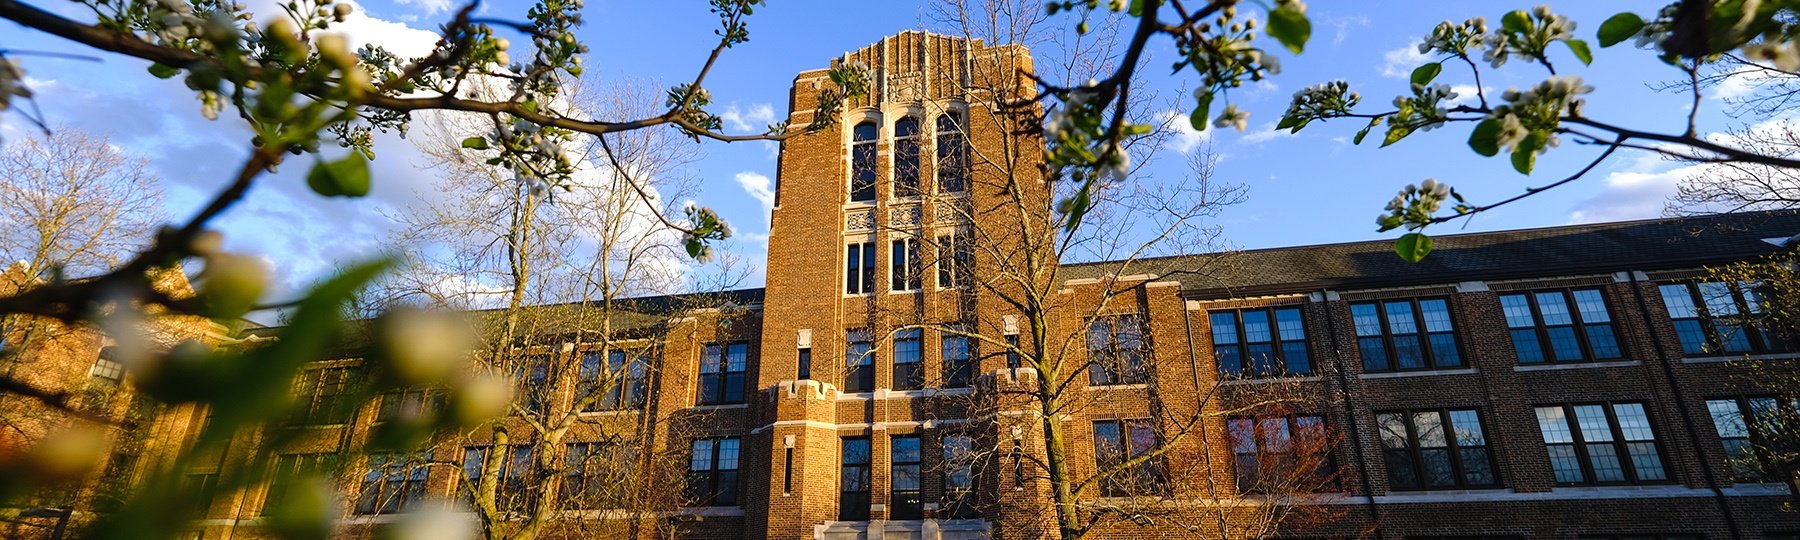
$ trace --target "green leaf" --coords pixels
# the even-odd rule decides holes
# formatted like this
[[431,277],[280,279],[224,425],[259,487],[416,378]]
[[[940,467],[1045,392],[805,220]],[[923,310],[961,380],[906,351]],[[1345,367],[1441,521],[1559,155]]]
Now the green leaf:
[[484,150],[489,148],[489,144],[484,137],[475,136],[467,138],[461,141],[461,148]]
[[1407,233],[1397,240],[1395,247],[1395,251],[1402,259],[1412,263],[1417,263],[1423,260],[1432,250],[1432,239],[1422,233]]
[[1357,132],[1353,139],[1353,144],[1360,145],[1363,140],[1371,131],[1375,127],[1381,123],[1381,117],[1371,118],[1370,123]]
[[1468,141],[1468,145],[1476,152],[1484,156],[1491,157],[1497,154],[1499,150],[1498,137],[1502,127],[1502,123],[1499,119],[1489,118],[1477,124]]
[[1154,126],[1150,124],[1127,124],[1123,126],[1123,134],[1127,136],[1132,136],[1148,134],[1152,131]]
[[1562,40],[1577,58],[1585,65],[1590,65],[1592,61],[1592,53],[1590,47],[1585,41],[1573,39],[1566,39]]
[[1502,27],[1504,31],[1515,33],[1522,33],[1526,32],[1530,23],[1530,15],[1524,10],[1516,10],[1506,13],[1502,18]]
[[1209,92],[1198,99],[1198,104],[1190,116],[1190,126],[1197,131],[1205,131],[1210,124],[1210,106],[1214,96]]
[[1601,24],[1597,33],[1597,39],[1602,47],[1609,47],[1629,39],[1641,31],[1645,25],[1645,21],[1635,13],[1629,12],[1622,12],[1609,18]]
[[1132,0],[1129,5],[1128,10],[1129,15],[1136,17],[1142,17],[1145,1],[1146,0]]
[[154,63],[148,67],[148,72],[154,76],[161,79],[167,79],[179,74],[179,69],[174,67],[158,63]]
[[1269,20],[1267,28],[1268,34],[1276,39],[1290,51],[1296,54],[1302,53],[1305,45],[1310,37],[1311,29],[1310,22],[1302,11],[1296,5],[1289,3],[1269,13]]
[[1412,128],[1405,126],[1391,123],[1381,146],[1384,147],[1394,144],[1412,133]]
[[1548,135],[1543,131],[1534,130],[1526,135],[1516,148],[1511,157],[1512,163],[1515,169],[1522,174],[1529,175],[1534,167],[1538,151],[1547,145]]
[[1411,74],[1410,80],[1411,84],[1420,86],[1429,85],[1433,79],[1441,73],[1442,69],[1441,63],[1433,62],[1421,66],[1415,69]]
[[321,195],[326,196],[359,197],[367,195],[370,189],[371,182],[366,159],[361,154],[353,152],[342,159],[330,162],[318,161],[308,173],[306,180],[309,187]]

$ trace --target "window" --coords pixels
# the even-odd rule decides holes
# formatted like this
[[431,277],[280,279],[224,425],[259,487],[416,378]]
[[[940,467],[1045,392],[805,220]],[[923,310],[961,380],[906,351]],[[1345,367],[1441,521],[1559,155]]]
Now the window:
[[1006,355],[1007,367],[1010,369],[1016,369],[1021,367],[1020,345],[1020,340],[1018,334],[1009,334],[1004,337],[1008,347]]
[[893,239],[890,263],[891,290],[896,291],[917,290],[921,288],[921,276],[917,240],[912,238]]
[[583,409],[587,411],[634,410],[643,408],[647,401],[650,357],[649,349],[628,350],[611,350],[607,352],[605,365],[601,364],[599,351],[591,351],[583,353],[576,398],[588,400]]
[[380,401],[377,411],[377,423],[403,419],[412,420],[422,419],[427,412],[438,408],[442,403],[442,396],[438,391],[428,388],[403,388],[383,393],[380,397]]
[[362,480],[356,507],[356,514],[389,514],[401,512],[424,500],[427,474],[426,460],[424,456],[412,456],[404,454],[370,454],[368,458],[368,469]]
[[748,347],[748,342],[731,342],[724,344],[709,344],[703,347],[701,359],[699,405],[735,404],[745,402],[745,393]]
[[870,508],[871,459],[870,440],[865,437],[842,439],[840,486],[839,521],[868,521]]
[[1237,489],[1244,493],[1278,493],[1295,490],[1308,491],[1329,487],[1335,474],[1334,463],[1328,451],[1333,445],[1320,416],[1273,416],[1258,418],[1233,418],[1227,420],[1227,434],[1233,450]]
[[539,415],[545,414],[550,403],[550,392],[549,375],[551,359],[548,355],[535,355],[521,359],[515,373],[515,380],[519,382],[521,406],[527,411]]
[[262,509],[265,515],[271,510],[278,507],[284,498],[290,495],[300,482],[315,475],[328,477],[337,462],[338,455],[330,453],[312,453],[308,454],[286,454],[275,456]]
[[946,435],[942,439],[944,465],[943,472],[944,500],[941,504],[941,515],[951,518],[969,518],[975,515],[973,507],[974,471],[973,461],[975,457],[972,438],[967,435]]
[[936,240],[937,252],[937,282],[939,288],[954,288],[972,285],[973,255],[967,232],[939,235]]
[[797,349],[797,368],[796,379],[811,379],[812,357],[812,349],[809,347],[801,347]]
[[874,390],[874,371],[872,349],[872,333],[866,329],[852,329],[847,334],[846,360],[847,368],[844,384],[846,392],[868,392]]
[[952,111],[938,116],[936,123],[936,135],[937,179],[939,191],[945,193],[960,193],[968,190],[968,174],[969,152],[964,131],[964,124],[959,113]]
[[1622,353],[1616,340],[1608,306],[1599,289],[1577,289],[1501,295],[1500,299],[1519,361],[1523,363],[1578,362],[1622,358]]
[[919,195],[920,172],[920,136],[917,118],[905,117],[895,122],[894,135],[894,198],[915,197]]
[[1351,309],[1364,368],[1368,372],[1377,372],[1453,368],[1463,365],[1453,328],[1447,299],[1410,299],[1352,304]]
[[565,457],[565,477],[562,488],[562,495],[572,500],[572,508],[583,509],[617,508],[619,502],[625,499],[637,451],[635,445],[594,442],[567,443]]
[[1306,375],[1312,372],[1301,309],[1297,307],[1221,311],[1210,313],[1215,357],[1221,376],[1233,378],[1259,378],[1286,375]]
[[193,494],[190,499],[179,504],[184,507],[187,512],[202,517],[206,517],[217,493],[220,477],[220,473],[216,469],[203,471],[191,471],[184,474],[181,481],[183,485],[183,492]]
[[109,346],[101,349],[95,362],[90,369],[89,376],[115,383],[121,381],[124,375],[124,365],[116,359],[116,347]]
[[1133,315],[1097,318],[1089,321],[1087,340],[1089,360],[1090,383],[1096,385],[1139,384],[1148,382],[1149,370],[1145,364],[1147,346],[1143,334],[1144,327],[1141,319]]
[[914,520],[923,519],[921,487],[921,454],[920,438],[916,436],[895,436],[890,438],[891,466],[890,481],[892,489],[889,519],[900,520]]
[[464,449],[463,456],[465,496],[472,500],[484,481],[494,481],[495,497],[494,503],[500,508],[512,511],[523,510],[531,506],[531,491],[535,491],[534,482],[528,479],[532,468],[533,448],[529,446],[510,446],[506,448],[506,456],[502,459],[496,476],[492,478],[483,478],[485,468],[492,451],[492,446],[469,446]]
[[740,441],[736,438],[714,438],[710,439],[696,439],[692,441],[692,453],[690,458],[689,489],[689,500],[695,506],[736,506],[738,502],[738,466]]
[[1491,454],[1479,415],[1474,409],[1379,413],[1377,420],[1390,486],[1394,490],[1469,488],[1493,487],[1497,485]]
[[924,372],[922,368],[922,331],[916,328],[897,331],[893,339],[893,388],[903,390],[923,388]]
[[973,370],[971,344],[970,340],[967,336],[956,332],[967,332],[967,327],[963,325],[951,325],[940,333],[942,359],[944,364],[944,386],[950,388],[969,387]]
[[877,141],[879,129],[874,121],[866,121],[854,126],[851,150],[851,174],[849,196],[851,202],[873,201],[875,197],[877,176],[876,170],[877,162]]
[[846,259],[845,290],[847,294],[870,294],[874,292],[875,274],[875,255],[873,242],[849,243],[846,250]]
[[356,404],[351,403],[344,397],[355,367],[328,367],[303,370],[295,382],[295,392],[298,397],[299,406],[295,408],[293,422],[299,425],[341,424],[347,422],[356,409]]
[[1536,408],[1536,415],[1546,444],[1556,480],[1560,484],[1620,484],[1665,481],[1669,479],[1647,415],[1642,403],[1618,403],[1612,404],[1562,405]]
[[[1097,474],[1101,474],[1130,460],[1144,455],[1156,449],[1159,440],[1149,420],[1145,419],[1098,421],[1094,422],[1094,438]],[[1102,496],[1113,497],[1156,494],[1165,492],[1167,480],[1156,459],[1148,459],[1142,462],[1120,470],[1102,480]]]
[[1684,353],[1690,355],[1716,355],[1788,352],[1793,349],[1789,342],[1756,322],[1762,313],[1761,301],[1757,298],[1754,286],[1742,283],[1736,285],[1714,282],[1664,284],[1659,287],[1666,308],[1673,322]]
[[1746,397],[1740,398],[1707,400],[1707,406],[1722,444],[1727,463],[1731,469],[1733,478],[1740,481],[1755,481],[1782,480],[1777,474],[1780,455],[1792,454],[1793,428],[1800,419],[1800,404],[1773,397]]

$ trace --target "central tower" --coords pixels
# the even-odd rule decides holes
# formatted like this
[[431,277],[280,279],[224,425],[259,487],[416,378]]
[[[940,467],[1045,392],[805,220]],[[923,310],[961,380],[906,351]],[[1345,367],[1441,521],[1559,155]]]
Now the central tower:
[[[940,472],[945,438],[926,433],[941,425],[960,425],[978,375],[1006,367],[1004,355],[981,356],[975,340],[946,329],[1001,336],[1009,317],[997,306],[984,306],[982,289],[975,280],[1016,255],[1028,230],[1047,225],[1048,197],[1039,167],[1043,148],[1035,130],[1021,129],[1032,108],[1031,58],[1025,47],[908,31],[832,60],[832,67],[854,66],[868,70],[870,95],[849,101],[829,128],[783,142],[769,242],[760,381],[769,401],[760,410],[768,428],[753,444],[768,444],[771,478],[755,495],[768,497],[767,523],[750,523],[771,538],[833,536],[867,527],[942,527],[945,519],[974,517],[962,501],[975,487]],[[828,90],[827,68],[799,73],[790,92],[788,125],[810,125],[823,89]]]

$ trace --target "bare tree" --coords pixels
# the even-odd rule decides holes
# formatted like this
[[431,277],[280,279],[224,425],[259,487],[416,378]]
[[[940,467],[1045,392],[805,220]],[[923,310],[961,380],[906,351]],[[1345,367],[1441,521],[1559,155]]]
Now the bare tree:
[[162,191],[159,178],[149,170],[146,159],[127,155],[106,138],[63,127],[48,134],[12,140],[0,154],[0,224],[0,255],[9,261],[24,261],[28,276],[47,277],[54,272],[77,277],[113,267],[150,237],[152,227],[161,220]]
[[[693,158],[695,146],[673,130],[643,130],[578,139],[586,148],[565,148],[579,166],[571,181],[555,188],[523,182],[459,148],[457,142],[486,127],[480,119],[446,116],[428,125],[420,146],[444,174],[435,192],[394,216],[402,224],[395,242],[418,256],[380,288],[390,301],[472,310],[484,342],[478,369],[514,379],[518,398],[509,417],[437,442],[438,455],[455,456],[437,464],[458,470],[457,495],[475,511],[485,537],[527,539],[568,529],[609,536],[632,536],[667,525],[652,518],[681,505],[680,491],[665,489],[680,482],[685,453],[668,445],[691,420],[657,413],[652,400],[667,321],[680,311],[708,306],[644,302],[645,297],[682,291],[692,282],[680,235],[659,217],[679,214],[692,184],[681,168]],[[649,86],[636,85],[579,91],[565,107],[591,115],[639,114],[657,105]]]

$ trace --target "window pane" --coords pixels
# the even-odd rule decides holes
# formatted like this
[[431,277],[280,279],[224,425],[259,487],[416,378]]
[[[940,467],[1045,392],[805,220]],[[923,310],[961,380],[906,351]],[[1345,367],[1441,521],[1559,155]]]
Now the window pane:
[[1687,354],[1703,354],[1708,352],[1709,344],[1706,334],[1701,322],[1697,319],[1689,320],[1675,320],[1674,324],[1683,352]]
[[1272,341],[1272,335],[1267,312],[1258,310],[1241,312],[1244,326],[1245,339],[1250,343],[1266,343]]
[[1739,310],[1734,296],[1729,285],[1717,282],[1705,282],[1696,284],[1701,300],[1705,305],[1709,315],[1713,317],[1727,317],[1739,314]]
[[1610,322],[1610,315],[1607,309],[1603,294],[1598,290],[1589,289],[1573,291],[1573,296],[1577,304],[1582,321],[1588,324]]
[[1418,332],[1417,321],[1410,302],[1406,301],[1386,302],[1383,307],[1386,312],[1390,332],[1394,334],[1410,334]]
[[898,463],[909,462],[919,462],[921,458],[920,443],[920,439],[915,436],[909,436],[907,437],[895,437],[891,438],[893,461]]
[[1448,310],[1447,301],[1442,299],[1420,300],[1419,305],[1422,312],[1426,332],[1448,332],[1453,330],[1452,320]]
[[1643,405],[1636,403],[1623,403],[1613,405],[1614,412],[1617,417],[1621,430],[1626,441],[1646,441],[1655,440]]
[[1545,443],[1552,444],[1573,442],[1572,434],[1569,430],[1565,409],[1561,407],[1538,407],[1536,413]]
[[1405,449],[1410,446],[1410,442],[1404,416],[1398,413],[1379,414],[1377,418],[1381,441],[1384,449]]
[[1353,304],[1351,310],[1357,336],[1382,336],[1381,322],[1375,304]]
[[1425,448],[1444,447],[1448,445],[1447,436],[1443,429],[1439,412],[1420,412],[1412,414],[1412,420],[1420,446]]
[[1304,341],[1294,341],[1282,343],[1282,353],[1286,369],[1289,374],[1304,375],[1311,373],[1311,368],[1309,354]]
[[[1256,440],[1254,434],[1254,421],[1247,419],[1233,419],[1228,421],[1228,434],[1233,446],[1234,453],[1254,453],[1256,449]],[[1097,423],[1097,440],[1099,436]]]
[[1435,362],[1438,367],[1453,367],[1462,365],[1462,361],[1453,335],[1449,333],[1434,333],[1429,336],[1431,347]]
[[1749,436],[1747,426],[1735,400],[1707,400],[1707,406],[1718,434],[1722,438],[1740,438]]
[[1211,325],[1214,344],[1236,344],[1238,336],[1235,313],[1229,312],[1219,312],[1210,314]]
[[727,371],[738,372],[746,371],[747,367],[748,343],[731,343],[727,349],[727,358],[726,367]]
[[1633,442],[1626,444],[1638,481],[1660,481],[1666,479],[1666,473],[1663,468],[1658,450],[1655,443],[1650,441]]
[[1363,337],[1358,340],[1359,347],[1365,371],[1385,371],[1389,369],[1389,361],[1383,339],[1379,337]]
[[1232,345],[1214,346],[1214,357],[1221,375],[1236,376],[1242,374],[1242,363],[1241,352],[1238,346]]
[[1664,284],[1659,287],[1669,317],[1677,319],[1698,317],[1698,311],[1689,292],[1687,285],[1683,284]]
[[1574,407],[1574,414],[1581,432],[1582,439],[1587,442],[1595,442],[1612,441],[1613,437],[1604,408],[1599,405],[1582,405]]
[[1415,333],[1414,335],[1397,335],[1393,338],[1394,352],[1394,361],[1400,369],[1417,369],[1425,367],[1425,354],[1421,341]]
[[1607,443],[1586,444],[1587,453],[1595,475],[1596,482],[1624,482],[1626,478],[1615,446]]
[[1284,341],[1297,340],[1305,340],[1305,333],[1301,310],[1297,308],[1275,309],[1280,339]]
[[1534,294],[1541,315],[1543,319],[1543,324],[1547,326],[1566,325],[1573,324],[1573,320],[1566,300],[1562,292],[1540,292]]
[[713,447],[713,441],[709,439],[697,439],[692,442],[692,451],[690,461],[690,470],[695,471],[706,471],[711,470]]
[[1455,410],[1449,412],[1452,425],[1452,432],[1458,446],[1480,446],[1486,443],[1479,416],[1475,410]]
[[1489,486],[1497,483],[1487,449],[1482,447],[1464,448],[1459,450],[1461,464],[1463,468],[1464,480],[1469,486]]
[[1500,298],[1507,323],[1510,328],[1527,328],[1535,326],[1536,322],[1526,296],[1518,294],[1500,296]]
[[1574,448],[1572,444],[1551,445],[1547,448],[1556,481],[1560,483],[1580,483],[1586,481]]
[[1589,343],[1593,350],[1595,358],[1602,359],[1620,358],[1622,355],[1610,324],[1590,325],[1586,327],[1586,331]]
[[1530,328],[1512,330],[1511,335],[1519,361],[1523,363],[1540,363],[1545,361],[1544,353],[1535,330]]

